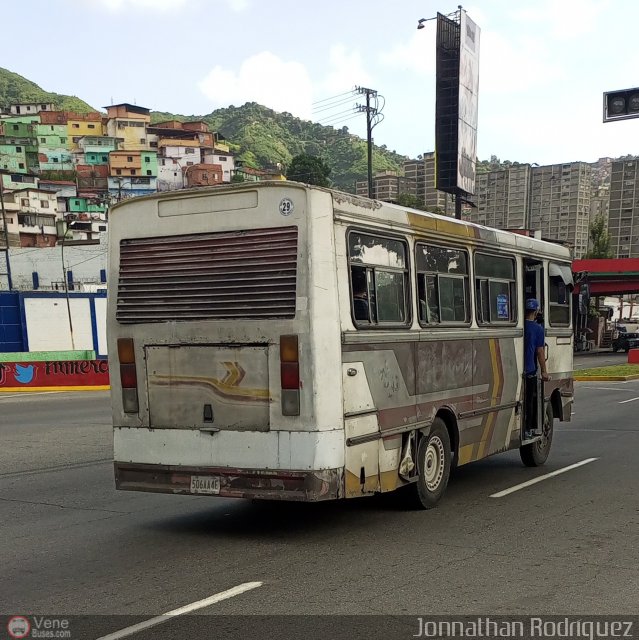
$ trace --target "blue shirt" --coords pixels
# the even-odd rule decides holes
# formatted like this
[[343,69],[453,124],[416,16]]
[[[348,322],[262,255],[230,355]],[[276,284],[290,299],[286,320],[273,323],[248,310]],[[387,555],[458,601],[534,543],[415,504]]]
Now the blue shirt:
[[524,371],[527,375],[536,373],[538,364],[536,357],[536,349],[544,347],[545,341],[545,336],[543,327],[535,321],[525,320],[524,337]]

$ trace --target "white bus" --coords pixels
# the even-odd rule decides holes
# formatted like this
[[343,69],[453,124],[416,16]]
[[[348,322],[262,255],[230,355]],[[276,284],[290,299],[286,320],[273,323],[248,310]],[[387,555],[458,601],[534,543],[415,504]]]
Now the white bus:
[[[424,509],[436,505],[446,488],[452,468],[517,448],[525,465],[543,465],[551,447],[554,420],[570,421],[573,396],[571,261],[568,249],[552,243],[331,190],[284,181],[222,186],[136,198],[116,205],[110,213],[109,243],[108,320],[116,488],[126,490],[285,500],[312,501],[359,497],[400,489]],[[550,382],[544,383],[535,417],[538,436],[524,440],[523,357],[524,299],[535,296],[542,304]]]

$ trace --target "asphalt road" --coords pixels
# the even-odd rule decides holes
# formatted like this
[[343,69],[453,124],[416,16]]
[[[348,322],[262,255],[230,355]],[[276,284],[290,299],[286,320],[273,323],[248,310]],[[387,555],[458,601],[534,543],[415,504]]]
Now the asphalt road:
[[624,352],[620,352],[614,353],[610,350],[596,352],[589,352],[579,353],[574,355],[574,370],[595,367],[604,367],[627,364],[628,360],[628,354]]
[[[96,638],[106,629],[114,631],[247,583],[262,583],[241,594],[197,610],[197,614],[275,614],[500,615],[637,614],[639,597],[639,477],[637,473],[639,383],[577,383],[574,422],[556,424],[553,449],[545,468],[523,468],[516,451],[461,468],[451,479],[444,501],[431,512],[404,510],[392,496],[318,505],[263,504],[234,500],[114,491],[108,393],[0,395],[0,614],[123,615],[119,618],[95,618],[95,628],[81,637]],[[224,625],[231,619],[198,615],[134,634],[134,639],[210,636],[194,630],[196,625]],[[490,495],[589,458],[597,460],[501,497]],[[321,622],[304,621],[309,631],[321,628]],[[416,632],[411,617],[404,638]],[[250,628],[265,638],[258,623]]]

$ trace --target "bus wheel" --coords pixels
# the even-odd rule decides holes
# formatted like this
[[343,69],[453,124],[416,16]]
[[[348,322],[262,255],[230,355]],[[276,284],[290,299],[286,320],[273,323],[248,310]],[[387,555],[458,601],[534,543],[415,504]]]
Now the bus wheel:
[[546,406],[542,433],[542,437],[538,440],[530,444],[520,447],[520,457],[525,466],[534,467],[539,466],[544,464],[548,457],[552,443],[554,416],[550,401]]
[[414,501],[419,508],[430,509],[436,506],[446,489],[450,475],[452,459],[450,437],[443,419],[436,417],[429,434],[421,438],[417,453],[417,466],[419,474],[417,481],[410,487],[414,494]]

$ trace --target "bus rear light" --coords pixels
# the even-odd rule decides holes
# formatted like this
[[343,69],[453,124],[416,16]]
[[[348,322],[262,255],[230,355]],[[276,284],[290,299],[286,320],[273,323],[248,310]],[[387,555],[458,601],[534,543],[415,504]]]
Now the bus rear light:
[[281,388],[290,390],[295,389],[299,389],[299,363],[281,363]]
[[121,384],[122,388],[137,389],[137,383],[136,364],[120,364],[120,374]]
[[118,357],[120,364],[135,364],[134,342],[132,338],[120,338],[117,342],[118,353]]
[[298,335],[284,335],[280,337],[280,361],[283,363],[298,363]]
[[127,413],[137,413],[139,410],[139,406],[137,388],[137,378],[134,343],[133,339],[129,338],[120,338],[117,342],[118,356],[120,364],[120,379],[122,394],[123,411]]
[[296,416],[300,415],[300,390],[299,359],[299,344],[297,335],[282,335],[280,338],[280,366],[281,388],[281,405],[282,415],[287,416]]

